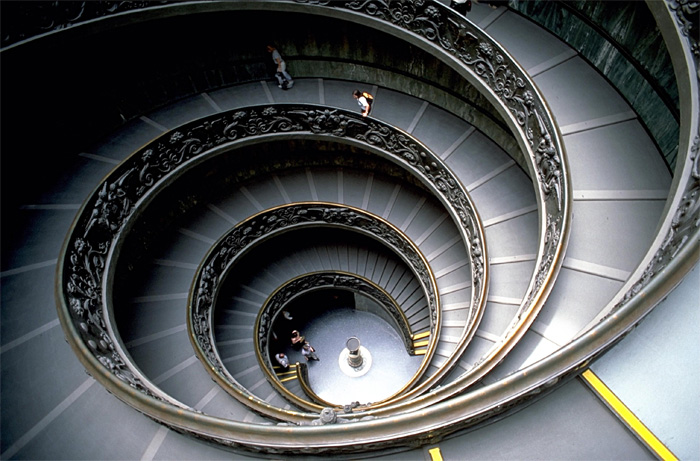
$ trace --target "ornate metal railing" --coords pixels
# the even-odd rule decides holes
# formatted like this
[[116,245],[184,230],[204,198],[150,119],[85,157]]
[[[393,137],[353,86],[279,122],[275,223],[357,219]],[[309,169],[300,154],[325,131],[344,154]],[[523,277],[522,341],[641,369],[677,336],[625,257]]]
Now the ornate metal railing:
[[[265,302],[257,317],[254,329],[257,339],[255,351],[259,362],[268,380],[285,398],[299,407],[318,412],[318,407],[306,406],[307,402],[300,400],[294,393],[290,396],[276,375],[271,371],[274,365],[270,360],[271,353],[269,346],[273,329],[279,315],[288,303],[300,296],[315,290],[330,288],[346,289],[369,296],[382,308],[390,319],[403,341],[408,354],[412,355],[414,350],[410,325],[404,313],[394,299],[382,288],[364,277],[340,271],[324,271],[299,276],[278,288]],[[298,374],[302,387],[313,403],[319,404],[323,407],[344,407],[348,404],[336,405],[321,400],[312,390],[307,381],[302,380],[303,376]],[[420,367],[414,376],[396,395],[405,389],[409,389],[421,376],[424,372],[429,361],[423,360],[424,366]],[[364,409],[369,405],[358,406],[353,408]],[[430,327],[431,334],[437,329]],[[430,270],[426,265],[425,270]],[[393,399],[395,395],[387,399]]]
[[[436,405],[430,409],[431,416],[426,423],[447,424],[451,421],[460,427],[477,424],[522,402],[532,399],[582,371],[594,360],[618,342],[666,296],[700,260],[700,65],[700,46],[697,41],[698,5],[648,1],[649,5],[671,50],[676,74],[682,76],[678,83],[682,93],[691,97],[681,99],[681,135],[679,139],[679,153],[673,182],[659,231],[645,258],[615,297],[583,331],[579,337],[539,362],[517,371],[503,380],[487,386],[478,392],[454,396],[448,402],[458,411],[453,411],[440,404],[441,412]],[[436,403],[432,393],[413,400],[414,407]],[[437,392],[450,392],[449,387],[456,386],[456,382]],[[437,410],[434,420],[432,410]]]
[[[294,428],[245,424],[202,415],[154,396],[154,386],[141,378],[133,365],[125,359],[124,348],[112,327],[110,284],[119,247],[140,209],[149,202],[163,184],[174,181],[184,169],[215,153],[252,138],[296,136],[327,137],[358,146],[390,159],[413,173],[443,201],[455,219],[470,252],[472,275],[471,319],[455,356],[460,354],[475,331],[484,301],[488,276],[483,233],[465,190],[438,158],[413,138],[374,120],[362,119],[352,112],[307,106],[295,108],[273,107],[234,111],[213,116],[170,133],[137,153],[114,171],[82,208],[62,252],[57,282],[60,318],[71,343],[88,370],[112,392],[137,409],[174,428],[217,443],[273,453],[294,452],[334,453],[371,450],[387,446],[425,442],[492,416],[539,392],[538,387],[560,375],[558,370],[527,377],[532,386],[515,393],[510,386],[486,386],[476,398],[474,392],[438,404],[453,393],[440,390],[402,405],[403,412],[424,408],[419,415],[405,415],[400,421],[382,417],[369,424],[359,421],[342,428],[327,426],[320,431],[313,427]],[[554,120],[533,83],[506,52],[475,26],[437,2],[364,1],[343,3],[334,8],[313,3],[265,2],[264,8],[278,7],[305,13],[344,18],[382,29],[435,54],[486,93],[511,126],[528,157],[540,212],[539,252],[533,277],[517,316],[505,337],[470,374],[472,380],[490,370],[522,336],[545,300],[563,258],[569,230],[571,196],[566,161]],[[308,422],[308,415],[295,414],[288,419]],[[239,2],[254,9],[256,2]]]
[[[337,270],[310,273],[301,275],[283,284],[266,300],[258,314],[255,327],[258,349],[263,361],[270,369],[274,365],[269,360],[269,346],[273,328],[285,306],[296,298],[312,291],[331,288],[342,289],[368,296],[384,311],[401,338],[408,353],[413,354],[412,330],[405,314],[395,300],[383,289],[378,285],[365,277]],[[425,270],[430,270],[426,265]],[[434,329],[430,328],[431,334]]]
[[654,241],[647,254],[631,277],[614,298],[584,330],[584,333],[596,324],[610,323],[613,316],[619,316],[621,311],[642,312],[640,319],[673,287],[679,283],[688,270],[700,260],[700,92],[699,88],[700,70],[700,45],[698,38],[700,4],[649,1],[648,5],[655,17],[665,41],[671,44],[671,55],[677,75],[684,76],[678,80],[679,89],[691,96],[680,99],[681,109],[681,131],[674,180],[664,212],[664,218]]
[[[311,106],[264,106],[221,113],[186,125],[157,139],[136,153],[114,170],[81,209],[63,249],[57,279],[60,316],[74,348],[87,368],[104,379],[103,384],[126,402],[141,401],[142,395],[158,398],[179,407],[185,406],[163,394],[146,379],[129,359],[114,326],[111,284],[121,244],[140,213],[163,187],[175,181],[183,172],[207,158],[232,148],[233,144],[242,145],[268,138],[304,137],[330,139],[355,145],[380,155],[404,168],[419,179],[443,201],[467,241],[472,267],[472,297],[470,323],[475,326],[483,309],[487,284],[486,255],[482,228],[467,193],[438,157],[408,135],[376,120],[365,119],[355,112]],[[257,412],[279,417],[279,411],[261,401]],[[293,421],[306,421],[312,416],[286,411],[284,418]],[[139,410],[149,413],[140,402]]]
[[[525,333],[546,301],[562,263],[569,236],[571,216],[571,188],[566,157],[560,134],[549,109],[534,84],[514,59],[483,31],[464,18],[438,2],[426,1],[365,1],[333,2],[326,0],[294,0],[299,10],[360,22],[368,26],[388,31],[423,49],[433,53],[459,72],[490,99],[514,132],[526,157],[534,183],[539,213],[539,227],[538,250],[535,269],[524,297],[506,331],[482,358],[458,379],[434,392],[413,401],[411,407],[417,408],[457,394],[483,377],[501,361]],[[467,329],[457,347],[435,378],[444,376],[465,350],[475,330]],[[426,389],[418,385],[406,397],[417,395]],[[397,409],[389,406],[381,414],[388,414]],[[319,6],[314,10],[306,10],[311,4]],[[433,381],[424,384],[432,385]]]
[[[228,273],[242,257],[255,247],[282,233],[312,227],[333,227],[363,234],[375,239],[401,258],[413,272],[423,291],[429,311],[431,336],[439,337],[440,325],[440,307],[436,281],[425,258],[417,247],[399,230],[384,220],[365,211],[340,204],[312,202],[290,204],[261,212],[243,221],[220,238],[212,247],[197,271],[189,301],[187,318],[189,335],[197,355],[204,364],[206,369],[233,397],[250,406],[256,406],[261,413],[268,413],[269,406],[238,383],[223,363],[217,349],[212,320],[219,290]],[[275,378],[271,372],[268,346],[270,340],[272,320],[278,311],[313,278],[320,278],[309,276],[298,279],[285,289],[277,291],[261,308],[257,317],[254,330],[256,334],[256,354],[261,367],[268,380],[288,400],[307,411],[319,411],[323,408],[299,398],[288,391]],[[418,380],[427,368],[436,346],[434,339],[428,353],[413,378],[406,387]],[[337,274],[326,281],[321,273],[320,282],[333,284]],[[345,277],[353,286],[357,286],[356,279]],[[284,414],[273,412],[269,416],[283,418]],[[410,337],[408,330],[404,336]]]
[[3,49],[29,39],[56,32],[92,21],[121,14],[126,12],[155,7],[174,2],[156,1],[70,1],[63,2],[48,1],[34,1],[30,2],[9,2],[3,6],[3,15],[13,21],[2,21],[2,27],[3,31],[1,45]]
[[336,405],[326,401],[316,394],[309,383],[308,366],[304,363],[297,362],[296,371],[296,376],[303,393],[308,397],[317,405],[321,407],[321,411],[325,408],[332,408]]
[[[637,114],[638,118],[645,126],[670,170],[674,169],[678,136],[678,94],[669,57],[659,32],[653,29],[653,18],[644,13],[648,8],[643,1],[633,2],[574,2],[566,0],[549,1],[531,0],[512,0],[509,6],[566,42],[610,81],[618,90]],[[625,32],[616,29],[620,17],[625,17]],[[646,45],[639,46],[638,40],[643,36]]]

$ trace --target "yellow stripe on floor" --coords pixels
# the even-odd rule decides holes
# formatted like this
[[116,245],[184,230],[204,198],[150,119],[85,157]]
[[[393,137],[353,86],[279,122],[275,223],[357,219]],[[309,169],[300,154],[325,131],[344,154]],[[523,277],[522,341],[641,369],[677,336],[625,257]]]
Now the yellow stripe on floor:
[[428,451],[431,457],[431,461],[443,461],[443,460],[439,446],[434,448],[432,448]]
[[426,346],[429,344],[429,340],[422,340],[424,341],[420,341],[414,342],[414,347],[417,347]]
[[586,382],[606,403],[641,440],[661,459],[665,461],[677,461],[678,459],[619,399],[589,368],[581,375]]

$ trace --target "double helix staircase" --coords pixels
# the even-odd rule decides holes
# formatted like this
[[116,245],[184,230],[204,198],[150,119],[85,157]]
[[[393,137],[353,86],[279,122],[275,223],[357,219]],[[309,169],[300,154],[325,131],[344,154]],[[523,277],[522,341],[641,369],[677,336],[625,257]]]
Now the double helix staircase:
[[[467,192],[484,232],[483,252],[487,254],[488,289],[482,307],[472,305],[478,294],[472,283],[479,263],[451,206],[428,186],[400,172],[386,158],[324,139],[290,142],[292,135],[270,140],[271,148],[245,145],[208,170],[205,163],[174,179],[162,196],[153,198],[133,224],[134,234],[120,240],[125,248],[139,250],[118,260],[111,275],[109,326],[117,336],[116,346],[131,362],[128,369],[113,361],[87,377],[68,346],[53,307],[53,280],[64,262],[56,259],[82,203],[104,191],[103,199],[114,191],[102,185],[116,167],[147,146],[166,142],[186,124],[239,111],[309,107],[349,114],[358,111],[351,90],[368,85],[361,80],[297,76],[293,90],[281,91],[269,80],[242,83],[179,100],[130,121],[90,150],[76,155],[64,174],[21,207],[15,233],[3,236],[2,457],[49,458],[60,452],[67,457],[174,458],[228,456],[222,447],[179,435],[192,432],[167,417],[169,406],[192,412],[213,428],[221,419],[250,429],[226,438],[214,430],[200,437],[236,449],[239,457],[273,455],[354,453],[358,457],[395,446],[380,437],[397,430],[390,420],[415,411],[461,405],[465,414],[473,410],[468,396],[499,386],[537,362],[554,357],[611,313],[609,305],[649,256],[673,181],[657,148],[626,101],[571,48],[508,9],[476,5],[469,18],[502,44],[537,84],[556,119],[570,167],[573,216],[565,254],[545,301],[525,331],[518,330],[538,266],[543,230],[534,175],[476,126],[443,108],[400,89],[374,84],[375,103],[371,118],[405,133],[439,158]],[[334,401],[336,416],[353,423],[324,425],[322,409],[299,383],[297,367],[306,367],[311,390],[324,391],[328,378],[317,364],[291,365],[289,372],[267,366],[256,346],[261,308],[281,286],[301,277],[321,273],[347,274],[385,291],[403,313],[411,335],[430,341],[425,355],[401,349],[402,366],[412,371],[425,368],[405,397],[366,410],[343,413],[342,407],[357,399],[348,391],[348,401]],[[434,314],[419,272],[383,242],[343,228],[292,230],[254,245],[224,276],[211,316],[215,350],[225,371],[218,375],[193,344],[192,310],[202,278],[203,262],[224,243],[228,234],[271,211],[300,204],[356,210],[389,225],[411,242],[428,266],[436,288],[438,314]],[[125,378],[134,388],[110,398],[96,382],[113,373],[121,378],[135,371],[139,375]],[[279,160],[279,148],[290,164],[235,179],[227,167],[256,169]],[[134,411],[146,398],[153,400],[151,418],[165,421],[163,426]],[[286,430],[304,439],[296,440],[264,439]],[[377,439],[353,427],[377,423]],[[334,352],[320,350],[323,365],[337,361]],[[400,450],[412,448],[403,434],[395,439]],[[102,345],[72,346],[83,354]],[[296,399],[280,392],[268,372]],[[480,366],[502,353],[481,375]],[[345,438],[343,447],[323,444]],[[154,236],[146,232],[150,224],[159,231]],[[316,142],[320,152],[308,152]],[[234,384],[221,382],[227,374]]]

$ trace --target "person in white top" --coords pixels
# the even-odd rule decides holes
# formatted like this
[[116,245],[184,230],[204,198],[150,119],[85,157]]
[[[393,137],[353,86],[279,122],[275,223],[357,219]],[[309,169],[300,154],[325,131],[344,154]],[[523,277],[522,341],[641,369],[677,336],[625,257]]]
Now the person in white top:
[[353,97],[358,101],[358,103],[362,109],[362,116],[367,117],[371,111],[371,107],[373,100],[373,96],[366,92],[362,92],[356,89],[353,93]]
[[285,369],[289,368],[289,360],[287,356],[283,353],[279,353],[275,355],[275,356],[276,361]]
[[303,346],[301,351],[303,356],[304,356],[307,361],[312,360],[318,361],[320,360],[317,355],[314,348],[307,342],[305,342]]
[[267,51],[271,53],[273,60],[277,66],[275,76],[277,79],[279,88],[288,89],[292,87],[294,83],[292,78],[290,74],[286,71],[286,64],[278,50],[272,45],[267,45]]
[[454,9],[461,14],[466,16],[469,11],[471,11],[472,1],[470,0],[451,0],[450,7]]

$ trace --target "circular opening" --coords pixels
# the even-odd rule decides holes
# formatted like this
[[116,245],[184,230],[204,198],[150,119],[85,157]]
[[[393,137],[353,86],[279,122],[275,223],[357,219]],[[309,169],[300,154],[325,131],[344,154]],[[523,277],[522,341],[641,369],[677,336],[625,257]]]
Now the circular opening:
[[[367,307],[372,301],[362,295],[339,289],[323,289],[300,296],[286,306],[285,310],[291,314],[292,320],[288,320],[282,315],[278,316],[274,326],[278,338],[277,349],[271,348],[271,355],[281,351],[288,355],[291,362],[307,363],[309,384],[315,393],[324,400],[339,405],[344,405],[353,402],[368,403],[380,401],[391,396],[405,385],[419,368],[422,357],[409,355],[402,339],[394,326]],[[301,349],[297,350],[282,332],[296,330],[314,347],[319,360],[307,360]],[[351,364],[351,350],[357,354],[357,359]],[[378,311],[382,309],[376,302],[374,308]]]

